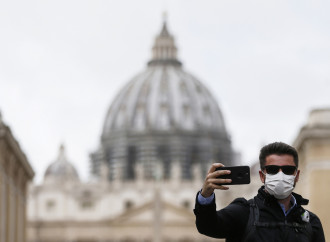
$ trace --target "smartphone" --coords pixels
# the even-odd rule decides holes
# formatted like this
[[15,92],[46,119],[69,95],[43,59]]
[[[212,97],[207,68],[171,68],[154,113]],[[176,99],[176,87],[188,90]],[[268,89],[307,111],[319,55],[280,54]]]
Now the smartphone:
[[232,167],[220,167],[215,169],[218,170],[230,170],[231,172],[232,173],[220,176],[216,177],[218,178],[225,179],[231,179],[232,181],[231,183],[217,184],[218,185],[233,185],[246,184],[250,184],[250,167],[248,166],[234,166]]

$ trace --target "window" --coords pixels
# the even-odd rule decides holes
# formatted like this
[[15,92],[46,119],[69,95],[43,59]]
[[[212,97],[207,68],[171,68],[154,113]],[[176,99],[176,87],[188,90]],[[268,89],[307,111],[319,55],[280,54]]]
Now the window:
[[132,201],[126,201],[125,203],[125,207],[127,210],[132,208],[134,204]]
[[81,207],[83,210],[87,210],[93,208],[93,203],[94,202],[90,201],[86,200],[88,201],[82,201],[81,203]]
[[46,210],[49,211],[49,212],[54,210],[56,205],[55,201],[51,199],[49,200],[47,200],[46,203]]
[[190,208],[190,203],[191,205],[190,201],[186,200],[185,201],[184,200],[182,204],[183,206],[184,207],[188,209]]
[[137,150],[135,146],[130,146],[128,147],[127,148],[127,166],[125,170],[125,175],[127,180],[134,180],[136,176],[135,172],[135,168],[137,157]]
[[170,178],[171,170],[171,164],[170,151],[168,146],[166,145],[161,145],[157,147],[157,158],[161,161],[163,170],[162,169],[163,173],[162,175],[161,173],[161,177],[164,179],[168,179]]

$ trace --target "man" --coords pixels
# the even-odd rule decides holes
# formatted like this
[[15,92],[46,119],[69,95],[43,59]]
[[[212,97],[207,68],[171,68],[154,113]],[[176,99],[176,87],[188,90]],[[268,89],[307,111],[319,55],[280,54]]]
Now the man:
[[205,179],[202,190],[197,194],[196,203],[194,211],[196,218],[196,225],[199,232],[208,236],[216,238],[226,238],[226,241],[231,242],[251,241],[256,242],[261,241],[270,242],[274,241],[303,242],[307,241],[320,242],[325,241],[322,225],[318,217],[314,214],[304,209],[301,205],[307,205],[309,201],[298,194],[292,192],[299,179],[300,170],[298,170],[298,155],[296,150],[292,147],[281,142],[277,142],[266,145],[262,148],[259,155],[260,169],[259,174],[261,181],[264,185],[258,190],[258,194],[252,199],[248,201],[243,198],[237,198],[226,207],[216,212],[214,189],[226,190],[230,189],[226,186],[215,184],[227,184],[232,181],[229,179],[221,179],[216,177],[231,173],[227,170],[216,170],[216,168],[224,166],[220,163],[214,163],[211,167]]

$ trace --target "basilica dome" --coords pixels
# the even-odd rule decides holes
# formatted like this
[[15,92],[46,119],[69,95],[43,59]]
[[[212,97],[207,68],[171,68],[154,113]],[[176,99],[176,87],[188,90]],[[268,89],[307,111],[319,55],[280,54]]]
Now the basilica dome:
[[186,179],[190,179],[192,175],[191,169],[192,165],[200,163],[202,170],[206,172],[207,166],[206,161],[215,160],[221,160],[228,164],[232,163],[232,156],[231,141],[226,129],[224,119],[217,102],[207,88],[195,77],[185,70],[177,57],[177,50],[173,36],[169,32],[165,21],[160,34],[156,37],[152,52],[152,59],[148,63],[146,69],[134,77],[118,94],[110,106],[105,119],[101,140],[101,148],[92,155],[92,173],[99,176],[102,162],[108,165],[109,171],[109,180],[113,179],[119,171],[124,179],[134,179],[136,173],[135,168],[138,163],[144,167],[144,177],[154,177],[155,167],[158,163],[163,167],[164,177],[171,178],[171,164],[179,161],[182,172],[181,176]]
[[145,71],[139,74],[130,81],[118,94],[111,106],[106,117],[103,130],[103,136],[106,137],[115,131],[122,130],[133,130],[137,132],[145,132],[148,130],[183,130],[192,131],[201,129],[222,132],[226,132],[224,121],[218,105],[216,101],[206,87],[197,79],[182,68],[182,64],[178,61],[176,56],[177,50],[175,46],[173,37],[169,33],[165,23],[160,34],[156,39],[153,49],[153,57]]
[[49,165],[45,172],[44,177],[44,182],[47,183],[55,183],[59,182],[60,183],[66,181],[79,181],[79,176],[74,166],[68,161],[66,157],[64,145],[60,145],[58,157],[54,162]]

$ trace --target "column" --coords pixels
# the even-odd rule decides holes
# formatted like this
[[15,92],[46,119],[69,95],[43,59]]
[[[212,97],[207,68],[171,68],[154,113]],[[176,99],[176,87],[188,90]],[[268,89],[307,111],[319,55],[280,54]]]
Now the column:
[[5,176],[4,170],[2,164],[0,166],[0,242],[5,242],[5,232],[6,214],[6,209],[5,205],[6,205],[5,195],[6,189],[5,190],[6,183],[5,178],[6,180],[6,174]]

